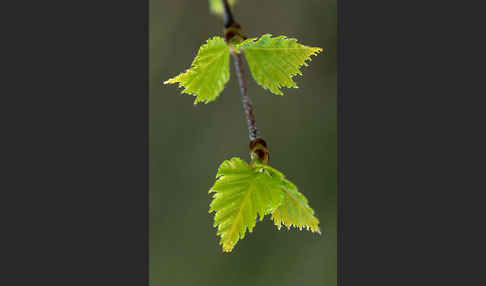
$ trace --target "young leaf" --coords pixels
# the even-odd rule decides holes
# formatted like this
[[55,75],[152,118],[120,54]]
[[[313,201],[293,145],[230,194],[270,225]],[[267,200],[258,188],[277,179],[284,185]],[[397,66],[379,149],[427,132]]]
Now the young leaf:
[[241,159],[235,157],[223,162],[218,169],[217,180],[208,193],[214,193],[209,212],[216,212],[214,219],[214,226],[218,228],[217,234],[221,237],[220,242],[224,252],[230,252],[239,239],[245,238],[246,228],[251,233],[256,223],[258,213],[261,221],[265,215],[270,213],[279,206],[282,200],[282,191],[280,178],[273,176],[266,172],[261,168],[253,168]]
[[283,199],[282,204],[272,212],[272,218],[279,231],[282,225],[289,227],[294,226],[300,229],[305,228],[313,232],[318,232],[320,235],[320,228],[318,227],[319,221],[314,215],[314,211],[308,204],[306,197],[298,191],[296,186],[291,182],[286,179],[282,180]]
[[[209,0],[210,10],[214,14],[222,16],[223,14],[223,8],[222,1],[220,0]],[[237,1],[235,0],[228,0],[228,4],[231,6],[233,6],[235,5]]]
[[257,38],[247,39],[235,48],[239,51],[243,49],[253,77],[259,85],[269,90],[273,93],[279,95],[283,95],[279,87],[292,87],[297,88],[296,84],[292,79],[293,76],[302,74],[299,68],[303,65],[307,66],[306,62],[311,60],[310,56],[318,54],[323,49],[316,47],[310,47],[297,43],[296,39],[280,36],[271,38],[272,34],[265,34],[257,40]]
[[294,226],[300,229],[305,228],[311,231],[320,233],[320,230],[318,226],[319,220],[314,215],[313,209],[308,205],[308,201],[306,197],[298,191],[297,187],[293,183],[286,179],[282,173],[267,165],[262,165],[258,164],[257,166],[265,169],[274,176],[279,178],[281,181],[281,185],[283,193],[283,199],[281,204],[272,213],[272,219],[280,231],[281,225],[284,225],[288,227]]
[[164,84],[173,83],[179,83],[179,87],[186,88],[181,92],[196,96],[194,104],[201,102],[207,103],[216,99],[224,88],[229,79],[229,48],[223,38],[219,37],[214,37],[206,41],[208,42],[201,46],[196,57],[193,62],[190,69],[164,82]]

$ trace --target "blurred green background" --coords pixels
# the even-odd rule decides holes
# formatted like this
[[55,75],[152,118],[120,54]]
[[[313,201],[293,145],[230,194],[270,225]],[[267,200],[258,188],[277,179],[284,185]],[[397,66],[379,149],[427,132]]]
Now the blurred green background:
[[336,285],[337,277],[337,90],[337,13],[335,0],[310,0],[306,1],[276,0],[271,1],[253,0],[240,0],[232,11],[248,37],[253,37],[266,33],[296,37],[302,44],[325,48],[326,52],[314,57],[309,67],[303,67],[303,77],[295,77],[299,89],[283,89],[285,96],[276,96],[261,88],[252,80],[245,64],[249,94],[254,104],[257,125],[270,150],[270,164],[285,174],[309,200],[319,219],[322,235],[293,229],[278,231],[268,216],[257,224],[253,232],[237,243],[232,253],[223,253],[213,224],[213,214],[208,213],[210,198],[207,191],[214,182],[217,169],[221,162],[236,156],[248,161],[248,131],[232,61],[230,65],[230,80],[220,97],[213,103],[193,105],[194,97],[186,94],[182,95],[176,85],[161,86],[160,82],[188,69],[201,44],[214,35],[222,35],[222,19],[210,14],[207,0],[194,1],[186,0],[173,1],[149,0],[149,39],[150,97],[149,118],[150,130],[150,285],[182,286],[187,285],[231,285],[235,286]]

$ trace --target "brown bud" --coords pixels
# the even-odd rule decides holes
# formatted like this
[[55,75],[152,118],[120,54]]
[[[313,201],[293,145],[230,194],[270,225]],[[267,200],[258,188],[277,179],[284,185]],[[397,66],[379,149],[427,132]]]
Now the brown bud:
[[262,139],[261,138],[257,138],[257,139],[251,141],[249,145],[250,149],[250,152],[258,157],[261,162],[261,163],[266,164],[268,163],[269,157],[269,150],[268,150],[266,142]]
[[242,35],[242,31],[241,26],[237,23],[235,22],[232,24],[224,30],[224,37],[226,42],[229,43],[232,41],[236,41],[238,43],[246,39],[246,37]]

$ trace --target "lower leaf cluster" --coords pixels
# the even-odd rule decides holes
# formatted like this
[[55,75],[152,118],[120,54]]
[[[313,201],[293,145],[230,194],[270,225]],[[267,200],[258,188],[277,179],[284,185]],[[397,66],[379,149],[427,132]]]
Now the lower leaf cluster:
[[209,193],[214,193],[209,212],[215,212],[214,221],[214,226],[218,228],[217,233],[220,237],[220,242],[224,252],[230,252],[239,240],[244,238],[247,230],[251,233],[258,218],[262,220],[265,215],[271,214],[274,224],[280,229],[282,225],[289,227],[293,226],[300,229],[304,228],[319,233],[318,220],[314,215],[314,211],[309,207],[307,199],[298,191],[296,186],[284,177],[282,173],[268,165],[258,164],[252,167],[239,158],[234,157],[223,162],[219,167],[215,184],[211,188]]

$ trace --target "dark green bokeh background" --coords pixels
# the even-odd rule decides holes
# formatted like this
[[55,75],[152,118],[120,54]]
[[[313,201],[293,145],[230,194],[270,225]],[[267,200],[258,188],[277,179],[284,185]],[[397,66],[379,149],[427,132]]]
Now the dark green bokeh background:
[[258,223],[253,232],[237,243],[232,253],[222,253],[213,223],[213,214],[208,214],[210,198],[207,191],[214,182],[217,169],[221,162],[234,156],[248,161],[248,132],[232,61],[230,80],[220,97],[215,102],[193,106],[194,97],[184,94],[174,85],[160,87],[160,82],[185,71],[189,67],[201,44],[214,35],[222,35],[222,19],[210,14],[207,0],[194,1],[186,0],[173,1],[150,0],[149,22],[150,118],[150,285],[180,286],[185,285],[250,285],[254,286],[291,285],[337,285],[337,238],[336,233],[337,211],[337,72],[337,16],[335,0],[311,0],[307,1],[283,0],[240,0],[233,10],[235,18],[242,26],[248,38],[267,33],[296,37],[302,44],[325,48],[327,52],[314,57],[309,67],[303,67],[303,77],[295,77],[299,89],[283,89],[285,96],[275,96],[261,88],[252,80],[246,67],[249,94],[254,104],[257,125],[270,148],[270,164],[285,174],[309,200],[319,219],[322,235],[292,229],[277,231],[269,217]]

